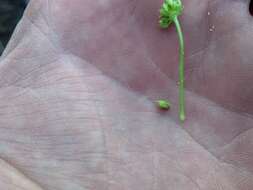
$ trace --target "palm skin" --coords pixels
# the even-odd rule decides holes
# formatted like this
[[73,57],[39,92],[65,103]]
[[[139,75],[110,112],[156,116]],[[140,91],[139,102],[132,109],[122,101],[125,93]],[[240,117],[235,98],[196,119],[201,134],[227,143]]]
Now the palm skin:
[[[162,2],[150,0],[98,0],[53,0],[49,1],[33,0],[29,5],[8,46],[1,59],[0,76],[0,159],[0,189],[51,190],[105,190],[125,190],[150,189],[154,190],[173,189],[247,190],[253,188],[252,129],[253,121],[252,117],[253,111],[251,80],[253,76],[252,36],[251,17],[248,12],[248,1],[238,0],[228,0],[218,1],[198,0],[184,1],[184,13],[180,18],[185,36],[186,50],[186,109],[187,119],[183,124],[179,122],[177,114],[178,94],[177,86],[178,48],[177,35],[173,26],[167,31],[159,29],[158,22],[159,8]],[[155,107],[153,102],[161,98],[166,98],[172,101],[172,110],[163,113]]]

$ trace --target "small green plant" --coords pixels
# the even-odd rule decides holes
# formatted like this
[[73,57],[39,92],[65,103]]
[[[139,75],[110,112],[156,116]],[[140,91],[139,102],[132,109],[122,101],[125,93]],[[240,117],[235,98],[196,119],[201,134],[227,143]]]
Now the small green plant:
[[[165,0],[160,10],[160,12],[159,23],[161,28],[166,29],[173,23],[175,24],[179,39],[179,46],[180,44],[179,53],[179,117],[181,121],[185,121],[185,107],[184,86],[184,40],[183,35],[180,24],[178,18],[178,16],[182,14],[183,8],[183,6],[181,0]],[[164,102],[163,104],[159,104],[159,108],[163,109]]]

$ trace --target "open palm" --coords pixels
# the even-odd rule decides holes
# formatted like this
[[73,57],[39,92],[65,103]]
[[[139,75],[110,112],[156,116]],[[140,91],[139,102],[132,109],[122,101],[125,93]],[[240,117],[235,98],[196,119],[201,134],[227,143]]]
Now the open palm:
[[[153,190],[177,189],[184,190],[208,189],[213,190],[249,190],[253,188],[253,130],[253,115],[252,87],[253,73],[252,36],[253,32],[252,21],[248,11],[248,0],[198,0],[184,1],[184,14],[180,18],[185,36],[186,50],[186,107],[187,119],[183,124],[178,121],[178,88],[177,84],[178,62],[178,41],[174,26],[167,30],[161,30],[158,26],[158,18],[161,1],[149,0],[33,0],[29,5],[8,46],[1,59],[0,76],[0,189],[51,190]],[[173,103],[171,111],[163,112],[155,107],[153,101],[163,98],[169,99]]]

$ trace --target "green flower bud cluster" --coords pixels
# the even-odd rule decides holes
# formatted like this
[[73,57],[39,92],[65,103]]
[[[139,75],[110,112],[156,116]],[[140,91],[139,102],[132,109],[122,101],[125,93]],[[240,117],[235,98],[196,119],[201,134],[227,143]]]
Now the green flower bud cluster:
[[170,24],[174,21],[175,17],[179,16],[182,12],[183,10],[183,6],[181,2],[181,0],[165,0],[160,10],[160,18],[159,23],[161,28],[168,28]]

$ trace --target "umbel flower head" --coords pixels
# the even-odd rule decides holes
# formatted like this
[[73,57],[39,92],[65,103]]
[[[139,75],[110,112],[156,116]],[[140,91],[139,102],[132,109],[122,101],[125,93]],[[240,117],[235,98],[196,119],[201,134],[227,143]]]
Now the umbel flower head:
[[168,28],[171,23],[172,23],[175,18],[181,14],[183,10],[183,6],[181,0],[165,0],[160,10],[160,18],[159,23],[161,28]]

